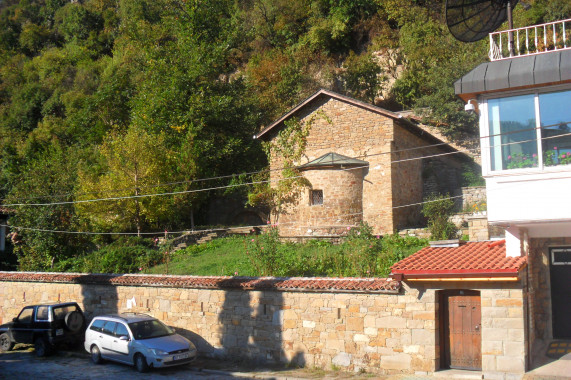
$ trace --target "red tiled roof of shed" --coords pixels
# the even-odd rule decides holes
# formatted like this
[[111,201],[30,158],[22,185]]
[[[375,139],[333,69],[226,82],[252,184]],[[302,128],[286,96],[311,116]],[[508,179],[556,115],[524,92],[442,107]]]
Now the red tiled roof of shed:
[[455,247],[426,247],[393,265],[391,269],[393,275],[403,275],[408,278],[467,277],[495,277],[499,276],[506,277],[517,277],[518,273],[526,264],[526,257],[506,257],[505,240],[490,242],[468,242]]
[[56,282],[100,285],[131,286],[146,286],[192,288],[213,289],[273,290],[282,291],[308,291],[331,292],[362,292],[395,293],[400,290],[400,282],[390,278],[309,278],[295,277],[287,278],[265,277],[234,277],[151,275],[143,275],[127,274],[123,275],[109,274],[46,273],[32,272],[0,272],[0,281],[25,282]]

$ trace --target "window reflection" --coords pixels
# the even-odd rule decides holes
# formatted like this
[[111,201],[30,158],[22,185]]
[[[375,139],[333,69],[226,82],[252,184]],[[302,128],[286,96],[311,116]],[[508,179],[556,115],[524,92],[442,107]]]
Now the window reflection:
[[552,166],[564,164],[571,164],[571,90],[551,93],[540,94],[539,99],[541,128],[541,132],[544,166]]
[[491,157],[491,170],[498,170],[533,167],[538,166],[536,124],[534,106],[534,94],[519,96],[488,100],[488,109]]

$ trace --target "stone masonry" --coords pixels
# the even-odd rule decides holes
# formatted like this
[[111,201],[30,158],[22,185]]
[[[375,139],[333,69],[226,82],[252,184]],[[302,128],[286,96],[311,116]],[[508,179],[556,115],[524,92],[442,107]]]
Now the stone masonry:
[[[310,188],[319,189],[327,186],[328,190],[323,192],[323,206],[312,206],[307,199],[308,189],[304,190],[278,217],[271,221],[278,224],[282,236],[305,235],[308,225],[316,226],[316,219],[312,216],[318,214],[323,228],[338,227],[334,230],[354,225],[361,220],[367,222],[376,234],[390,234],[398,229],[423,224],[419,205],[400,207],[422,202],[424,181],[423,170],[429,160],[442,162],[439,166],[450,168],[448,186],[459,189],[458,173],[461,169],[461,159],[458,154],[421,159],[417,157],[438,155],[443,152],[440,147],[426,147],[440,140],[430,139],[428,133],[413,127],[411,122],[387,116],[354,103],[333,97],[316,97],[293,115],[303,125],[311,120],[311,126],[304,155],[298,165],[302,165],[330,152],[369,162],[367,169],[343,169],[349,171],[363,172],[360,187],[356,185],[357,178],[340,180],[332,174],[333,170],[323,170],[322,176],[314,175],[309,179]],[[362,194],[353,194],[352,199],[362,199],[360,207],[353,203],[343,208],[339,201],[333,207],[330,202],[336,202],[337,195],[348,191],[355,192],[361,190]],[[271,162],[271,179],[274,186],[281,177],[280,169],[283,165],[283,157],[273,156]],[[278,127],[263,137],[267,142],[276,137]],[[362,208],[362,215],[355,214],[354,209]],[[322,182],[330,176],[328,185]],[[452,194],[455,189],[443,189]],[[320,207],[318,212],[312,209]]]
[[[210,289],[190,285],[203,283],[205,278],[189,276],[156,276],[134,275],[110,276],[108,281],[96,283],[81,283],[84,275],[67,278],[60,274],[19,274],[18,280],[8,279],[10,272],[0,272],[0,322],[5,322],[16,316],[23,306],[41,302],[78,301],[89,319],[98,314],[130,311],[143,312],[157,317],[194,341],[203,356],[241,358],[259,362],[280,362],[327,369],[334,367],[349,371],[364,371],[377,374],[429,374],[440,368],[440,338],[438,293],[445,289],[471,289],[481,291],[482,317],[482,367],[487,378],[521,377],[525,368],[525,342],[523,290],[519,282],[500,284],[470,282],[403,283],[400,291],[356,291],[325,289],[313,291],[293,288],[286,291],[267,289],[238,289],[214,287]],[[164,285],[171,279],[187,281],[185,286]],[[351,283],[352,279],[333,279],[337,284]],[[229,281],[233,278],[219,278],[218,283]],[[294,281],[308,282],[312,279],[290,279]]]
[[547,345],[553,338],[552,304],[549,249],[550,247],[567,246],[571,246],[571,238],[536,238],[530,239],[529,248],[529,266],[528,270],[529,276],[529,312],[530,346],[532,347],[531,358],[534,362],[541,358],[545,352]]

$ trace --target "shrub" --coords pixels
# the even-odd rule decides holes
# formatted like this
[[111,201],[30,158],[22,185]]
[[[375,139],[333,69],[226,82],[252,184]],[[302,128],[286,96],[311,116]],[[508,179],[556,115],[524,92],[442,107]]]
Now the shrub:
[[469,164],[464,164],[462,167],[462,185],[468,187],[483,186],[485,185],[485,181],[481,174],[481,167],[473,162]]
[[416,252],[422,248],[428,245],[428,240],[410,236],[401,237],[397,234],[391,235],[384,235],[381,241],[381,253],[377,260],[377,275],[381,277],[389,276],[392,265]]
[[372,228],[366,222],[360,222],[359,226],[350,230],[346,239],[343,245],[349,264],[350,274],[344,273],[344,275],[351,275],[361,277],[368,277],[376,275],[377,268],[376,261],[381,251],[380,236],[376,237],[372,234]]
[[82,256],[60,262],[55,270],[62,271],[74,271],[92,273],[136,273],[158,264],[164,259],[164,252],[154,247],[152,240],[140,238],[122,238],[98,250]]
[[302,244],[280,241],[277,227],[268,228],[262,235],[255,238],[249,238],[246,244],[246,250],[252,264],[259,275],[279,276],[296,276],[359,277],[388,276],[392,265],[427,245],[427,240],[411,237],[401,237],[397,235],[378,236],[372,235],[372,229],[367,223],[361,223],[358,227],[349,229],[348,233],[340,245],[325,241],[312,241]]
[[278,275],[279,263],[279,259],[278,248],[280,245],[278,228],[272,225],[256,238],[251,240],[250,244],[247,245],[246,252],[251,259],[252,263],[261,275],[269,276],[272,275]]
[[449,194],[441,195],[433,194],[425,199],[421,212],[428,220],[428,226],[432,240],[444,240],[453,238],[457,232],[457,228],[453,223],[449,222],[449,217],[453,214],[454,203]]

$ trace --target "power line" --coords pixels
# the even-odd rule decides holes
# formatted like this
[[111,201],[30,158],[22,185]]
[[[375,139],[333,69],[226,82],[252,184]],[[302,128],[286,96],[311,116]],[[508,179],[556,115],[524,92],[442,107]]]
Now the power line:
[[[45,206],[50,206],[74,204],[119,200],[144,198],[158,196],[176,195],[203,192],[206,191],[219,190],[243,186],[275,182],[271,180],[264,180],[262,181],[257,181],[200,189],[186,190],[171,192],[148,194],[133,195],[117,197],[113,197],[94,199],[44,203],[22,203],[4,204],[3,207]],[[431,148],[436,146],[449,145],[445,142],[426,146],[402,149],[395,151],[382,152],[368,155],[360,155],[353,158],[363,158],[415,150]],[[471,153],[467,150],[456,150],[452,152],[431,155],[427,155],[392,161],[389,163],[396,163],[416,160],[443,156],[462,153]],[[208,180],[226,178],[234,178],[244,175],[250,175],[265,172],[259,171],[243,174],[231,175],[201,179],[205,181]],[[528,140],[501,144],[491,145],[490,148],[538,141],[538,139]],[[553,136],[540,138],[539,140],[558,138],[571,135],[570,133]],[[284,179],[277,179],[277,182],[290,179],[302,178],[303,174],[299,176],[291,177]],[[369,166],[363,166],[341,170],[354,170],[364,168]],[[269,169],[268,172],[282,170],[283,168]],[[557,123],[549,126],[558,126],[562,123]],[[550,127],[545,125],[543,128]],[[539,128],[528,129],[535,130]]]
[[[145,198],[155,196],[160,196],[175,195],[225,189],[243,186],[275,182],[271,180],[264,180],[214,187],[202,189],[185,190],[173,192],[133,195],[117,197],[111,197],[95,199],[55,202],[33,203],[18,203],[4,204],[3,207],[45,206],[50,206],[96,202],[118,200]],[[440,143],[419,147],[407,148],[395,151],[382,152],[373,154],[357,156],[353,158],[361,158],[372,157],[387,154],[391,154],[422,149],[426,149],[438,146],[449,145],[448,143]],[[464,153],[471,153],[467,150],[456,150],[456,151],[443,154],[431,155],[392,161],[389,163],[396,163],[406,161],[415,160],[453,154]],[[234,178],[245,175],[249,175],[261,173],[266,171],[269,172],[282,170],[286,167],[270,169],[264,171],[252,172],[244,174],[232,175],[208,178],[203,180],[219,179],[224,178]],[[285,179],[278,179],[277,182],[290,179],[302,178],[304,176],[300,175],[295,177],[289,177]],[[341,170],[354,170],[369,167],[367,166],[357,167]],[[43,196],[39,196],[35,198],[40,198]]]
[[[265,169],[256,171],[212,177],[202,178],[190,180],[165,183],[152,185],[140,186],[139,189],[151,188],[184,184],[189,184],[197,182],[202,182],[230,178],[235,178],[268,172],[281,171],[287,167],[280,167],[282,168]],[[133,186],[132,188],[114,189],[102,192],[98,191],[94,191],[82,193],[62,193],[58,194],[23,197],[14,198],[14,200],[44,198],[48,198],[65,197],[75,195],[102,194],[133,190]],[[425,149],[442,146],[450,145],[450,143],[442,142],[423,146],[400,149],[399,150],[368,154],[359,155],[351,158],[362,158],[373,157],[386,154],[392,154],[410,151]],[[480,138],[475,137],[467,140],[468,141],[475,141]],[[459,152],[464,153],[472,153],[468,150],[457,151]]]
[[[138,232],[93,232],[53,230],[27,227],[23,227],[5,224],[0,225],[14,229],[18,229],[41,232],[68,234],[101,235],[128,235],[137,236]],[[149,235],[153,236],[177,234],[194,233],[202,233],[220,231],[235,228],[246,228],[250,229],[267,227],[269,222],[265,224],[245,226],[229,226],[211,229],[188,230],[168,232],[166,231],[139,233],[142,235]],[[461,198],[464,196],[459,195],[457,196],[450,196],[432,200],[427,200],[420,202],[406,204],[390,207],[396,209],[423,205],[424,204]],[[312,218],[308,221],[311,222],[326,220],[333,220],[344,217],[364,215],[364,212],[355,212],[357,213],[338,214],[330,217]],[[293,222],[280,222],[272,223],[271,225],[279,226],[298,225],[299,223],[295,221]],[[487,190],[487,193],[495,191],[505,191],[505,188],[499,189]],[[508,187],[508,188],[521,186],[518,183]],[[308,227],[322,228],[325,226],[303,226]],[[343,224],[337,227],[346,227],[349,225]],[[566,179],[571,178],[570,176],[557,179]]]

